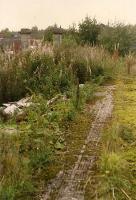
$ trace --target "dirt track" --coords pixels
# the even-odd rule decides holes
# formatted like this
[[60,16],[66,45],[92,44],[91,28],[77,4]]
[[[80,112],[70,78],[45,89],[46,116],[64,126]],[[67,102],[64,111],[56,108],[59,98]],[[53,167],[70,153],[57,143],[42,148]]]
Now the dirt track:
[[[50,194],[55,191],[55,200],[84,200],[85,194],[85,189],[87,184],[91,179],[92,173],[92,169],[97,159],[97,151],[99,147],[98,146],[101,137],[102,127],[103,129],[105,123],[110,116],[111,116],[113,107],[113,94],[114,86],[108,86],[106,87],[106,91],[103,95],[105,97],[101,100],[97,101],[93,109],[94,115],[94,120],[92,124],[92,127],[83,145],[79,155],[77,156],[77,160],[72,170],[65,172],[60,172],[56,178],[52,183],[52,184],[48,186],[47,192],[41,200],[50,200]],[[101,95],[100,92],[99,95]]]

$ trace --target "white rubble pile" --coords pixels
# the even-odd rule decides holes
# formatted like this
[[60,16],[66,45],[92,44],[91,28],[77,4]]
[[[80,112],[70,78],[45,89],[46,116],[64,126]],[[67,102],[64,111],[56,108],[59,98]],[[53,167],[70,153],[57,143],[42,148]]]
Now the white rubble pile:
[[25,98],[24,98],[16,102],[6,103],[8,104],[3,104],[2,110],[3,114],[7,115],[8,116],[12,116],[16,113],[18,113],[22,112],[22,109],[25,108],[30,107],[28,106],[32,105],[31,98],[29,97]]
[[[14,116],[16,114],[21,114],[23,113],[23,109],[29,107],[35,103],[32,103],[32,97],[26,97],[28,98],[24,98],[16,102],[5,103],[1,106],[3,107],[0,107],[0,115],[6,118],[6,117],[10,118]],[[47,106],[49,106],[56,102],[57,100],[62,99],[62,101],[66,101],[67,99],[67,97],[62,95],[56,95],[56,96],[47,102]]]

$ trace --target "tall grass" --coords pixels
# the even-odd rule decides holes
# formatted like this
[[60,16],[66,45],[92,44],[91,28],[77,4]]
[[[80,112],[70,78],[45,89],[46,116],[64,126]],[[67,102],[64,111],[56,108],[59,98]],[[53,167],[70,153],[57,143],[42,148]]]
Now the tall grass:
[[39,92],[43,94],[48,98],[51,98],[54,94],[67,91],[71,86],[76,83],[78,77],[80,83],[84,83],[92,79],[98,82],[103,82],[109,80],[113,78],[115,73],[119,70],[118,65],[119,61],[114,61],[109,53],[102,48],[95,47],[81,46],[69,44],[65,43],[59,49],[54,49],[53,54],[45,54],[39,51],[23,53],[14,57],[11,60],[5,59],[1,54],[0,59],[0,102],[14,101],[24,96],[28,93],[35,92]]
[[[53,50],[53,54],[46,54],[39,51],[22,53],[9,60],[2,56],[0,58],[0,103],[17,100],[27,95],[32,95],[34,104],[25,110],[25,118],[20,123],[16,124],[16,119],[12,119],[9,123],[3,124],[5,128],[0,130],[0,199],[23,199],[25,198],[30,199],[43,189],[45,184],[51,175],[47,175],[50,164],[55,165],[55,155],[59,152],[66,148],[65,137],[65,131],[64,124],[73,121],[77,113],[78,112],[83,109],[86,102],[93,98],[93,94],[97,84],[102,84],[106,81],[110,81],[115,77],[118,70],[118,63],[121,63],[120,60],[115,62],[110,55],[102,48],[84,46],[84,47],[66,43],[59,48]],[[49,106],[47,104],[47,100],[55,96],[57,94],[63,94],[66,98],[58,100],[53,105]],[[4,132],[7,125],[14,128],[15,133],[10,135]],[[78,111],[77,108],[77,87],[78,83],[83,84],[79,89],[79,94]],[[119,160],[117,156],[115,160]]]
[[105,199],[109,198],[110,199],[119,199],[121,200],[126,198],[131,199],[131,197],[136,195],[132,192],[135,187],[133,182],[134,178],[133,174],[131,173],[130,166],[129,162],[124,153],[126,146],[131,142],[131,144],[134,140],[133,132],[130,128],[122,126],[117,123],[114,123],[112,127],[108,129],[108,132],[105,131],[104,135],[103,133],[102,144],[102,153],[99,165],[101,175],[99,181],[100,183],[98,191],[99,198]]

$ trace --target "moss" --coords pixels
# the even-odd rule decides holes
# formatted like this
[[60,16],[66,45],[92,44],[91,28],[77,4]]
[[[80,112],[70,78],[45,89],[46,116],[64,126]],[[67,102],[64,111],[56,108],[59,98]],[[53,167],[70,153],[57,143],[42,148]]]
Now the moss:
[[[124,195],[121,191],[122,188],[127,194],[129,196],[134,200],[136,196],[136,179],[135,181],[136,173],[136,167],[135,169],[136,163],[136,125],[136,77],[129,77],[125,78],[123,77],[118,80],[116,84],[116,90],[114,94],[114,109],[113,113],[112,118],[108,125],[105,127],[102,139],[102,145],[100,161],[103,158],[103,152],[109,159],[109,155],[114,152],[114,153],[119,155],[127,164],[125,168],[126,169],[118,170],[118,177],[114,176],[108,177],[108,181],[110,179],[112,187],[115,187],[115,194],[117,199],[122,200],[126,197]],[[103,163],[99,162],[99,166],[96,174],[99,178],[95,178],[98,191],[98,195],[102,196],[97,199],[108,199],[110,194],[112,194],[112,189],[110,185],[105,182],[105,176],[101,169]],[[123,184],[118,187],[116,187],[121,180]],[[106,190],[106,195],[105,193]],[[113,170],[113,166],[112,167]]]
[[[83,113],[79,113],[74,121],[69,123],[65,124],[65,133],[66,147],[65,152],[64,152],[61,154],[56,155],[56,160],[53,166],[48,168],[48,169],[47,173],[49,174],[48,179],[53,178],[54,178],[57,173],[61,170],[66,171],[71,169],[75,163],[77,159],[77,155],[79,155],[81,148],[83,145],[86,138],[91,127],[91,115],[89,114]],[[51,199],[55,199],[56,193],[53,193]],[[52,177],[51,176],[52,173]]]
[[133,82],[131,79],[131,83],[125,83],[125,80],[120,83],[117,85],[117,89],[115,95],[115,109],[114,114],[115,118],[119,120],[119,123],[123,123],[129,125],[133,128],[135,129],[136,119],[136,86],[135,87],[136,82],[136,78],[133,78]]

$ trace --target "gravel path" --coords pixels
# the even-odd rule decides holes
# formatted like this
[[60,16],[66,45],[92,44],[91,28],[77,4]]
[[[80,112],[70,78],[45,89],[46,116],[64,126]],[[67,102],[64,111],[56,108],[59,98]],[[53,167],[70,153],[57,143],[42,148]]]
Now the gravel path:
[[111,117],[113,106],[113,94],[114,86],[106,86],[106,91],[102,100],[97,101],[93,109],[94,111],[94,120],[92,124],[92,127],[87,137],[81,150],[79,155],[77,156],[77,160],[72,170],[65,172],[60,172],[56,178],[48,188],[46,193],[42,199],[40,200],[46,200],[50,199],[50,195],[54,190],[57,191],[56,194],[55,200],[84,200],[85,194],[85,189],[89,180],[91,179],[92,171],[93,166],[94,166],[97,159],[97,154],[99,146],[98,146],[101,136],[102,129],[108,118]]

